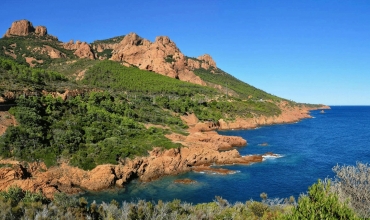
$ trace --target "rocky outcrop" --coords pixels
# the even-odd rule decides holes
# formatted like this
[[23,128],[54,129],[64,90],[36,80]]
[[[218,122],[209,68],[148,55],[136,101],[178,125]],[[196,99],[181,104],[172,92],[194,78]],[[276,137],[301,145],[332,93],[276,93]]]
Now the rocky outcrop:
[[61,58],[65,58],[67,57],[66,54],[65,54],[58,50],[54,48],[47,45],[44,45],[44,46],[41,50],[42,53],[47,53],[50,58],[54,59]]
[[[232,148],[238,146],[244,146],[247,142],[240,137],[222,136],[211,130],[219,128],[248,128],[269,123],[275,123],[279,121],[290,122],[309,117],[308,112],[310,108],[302,106],[298,107],[291,107],[285,103],[280,103],[283,113],[279,118],[274,117],[268,118],[260,117],[251,122],[247,120],[230,123],[226,123],[221,120],[219,124],[209,122],[205,123],[197,122],[196,116],[189,114],[187,117],[189,124],[189,135],[185,136],[178,134],[171,134],[166,136],[174,142],[181,143],[184,147],[166,150],[156,148],[149,152],[149,156],[123,160],[120,165],[101,165],[90,171],[86,171],[63,164],[59,166],[48,169],[42,164],[31,164],[26,167],[13,162],[13,168],[7,167],[0,168],[0,190],[4,190],[11,186],[16,185],[26,190],[35,191],[41,190],[48,198],[52,198],[54,193],[60,191],[68,193],[77,193],[82,191],[82,189],[91,190],[100,190],[115,186],[123,187],[125,183],[137,177],[142,181],[151,181],[166,175],[172,175],[193,170],[200,172],[204,172],[229,173],[231,171],[210,168],[209,166],[214,164],[218,165],[225,164],[248,164],[258,162],[262,162],[266,156],[276,156],[275,154],[269,153],[262,155],[241,156],[237,150]],[[208,131],[202,132],[205,128]],[[9,160],[4,162],[9,164]],[[251,123],[245,125],[242,123]]]
[[36,192],[40,190],[48,197],[52,198],[54,193],[60,191],[68,193],[77,193],[82,191],[82,189],[91,190],[99,190],[106,189],[113,186],[122,186],[133,178],[138,178],[143,181],[150,181],[165,175],[172,175],[188,171],[197,166],[216,164],[247,164],[258,161],[262,162],[262,157],[241,157],[236,150],[222,152],[202,146],[193,146],[167,150],[163,151],[158,148],[148,152],[150,156],[127,161],[122,165],[101,165],[90,171],[84,171],[80,169],[63,164],[57,167],[46,169],[44,165],[40,164],[43,169],[39,168],[27,169],[19,165],[14,165],[13,168],[6,167],[0,169],[0,190],[6,190],[8,187],[16,185],[25,190]]
[[32,57],[25,57],[26,62],[32,67],[33,67],[37,64],[35,63],[43,63],[43,60],[38,60]]
[[[166,150],[156,148],[149,152],[149,156],[145,157],[139,157],[132,160],[128,159],[122,161],[120,165],[101,165],[90,171],[86,171],[63,164],[59,166],[48,169],[42,163],[37,166],[28,164],[27,169],[19,169],[17,163],[11,168],[0,168],[0,190],[4,190],[11,186],[17,185],[23,189],[35,192],[41,190],[47,197],[52,198],[54,193],[60,191],[68,193],[77,193],[86,190],[99,190],[106,189],[113,186],[122,186],[133,178],[138,178],[142,181],[151,181],[163,176],[176,174],[189,171],[198,166],[206,167],[212,164],[248,164],[252,162],[260,162],[263,160],[262,156],[251,156],[243,157],[234,149],[228,151],[220,152],[219,149],[223,147],[229,149],[235,146],[241,146],[246,144],[245,140],[239,137],[230,137],[218,135],[216,132],[195,132],[188,136],[176,135],[169,136],[172,140],[182,142],[185,147]],[[9,164],[9,161],[4,162]]]
[[3,37],[20,36],[26,36],[30,34],[34,34],[38,36],[43,36],[47,35],[47,31],[46,27],[42,26],[36,26],[36,28],[34,27],[33,26],[31,22],[27,20],[20,20],[12,23],[11,27],[7,30]]
[[37,26],[35,29],[35,34],[39,36],[46,36],[47,34],[47,28],[44,26]]
[[216,63],[213,59],[209,54],[205,54],[196,58],[187,58],[187,62],[188,66],[191,70],[203,68],[203,69],[207,70],[211,69],[212,70],[217,68]]
[[153,43],[140,37],[134,33],[130,33],[124,37],[124,39],[113,49],[111,60],[128,63],[136,66],[144,70],[154,71],[154,72],[174,78],[201,85],[207,85],[199,77],[195,75],[187,65],[187,58],[183,55],[174,42],[165,36],[158,36]]
[[63,44],[63,47],[66,49],[71,50],[75,50],[74,54],[78,57],[81,58],[95,59],[95,55],[90,46],[90,45],[85,42],[78,41],[78,39],[74,44],[74,41],[72,40],[67,43]]
[[[174,42],[166,36],[160,36],[156,38],[154,42],[141,38],[136,33],[131,33],[122,38],[117,38],[117,42],[109,43],[94,43],[91,45],[85,42],[71,40],[70,42],[60,44],[65,49],[74,51],[74,55],[80,58],[95,59],[105,59],[110,58],[111,60],[118,61],[127,66],[133,65],[145,70],[151,71],[184,81],[206,86],[206,84],[201,78],[195,75],[193,71],[200,68],[209,69],[217,68],[214,60],[207,54],[200,56],[196,59],[190,59],[184,56]],[[26,36],[32,34],[36,36],[50,36],[49,40],[58,39],[49,35],[45,26],[40,26],[34,27],[30,21],[24,20],[13,22],[13,23],[4,36],[4,37],[19,36]],[[51,58],[66,58],[65,54],[56,49],[52,49],[44,47],[45,48],[38,48],[42,53],[46,49],[48,54]],[[12,55],[10,51],[5,52]],[[112,56],[110,57],[110,51],[112,51]],[[97,55],[103,52],[104,55]],[[119,43],[118,39],[123,39]],[[105,52],[105,50],[110,50]]]
[[203,55],[198,57],[197,59],[201,61],[201,68],[208,70],[208,69],[213,68],[217,68],[216,65],[215,61],[212,58],[209,54],[205,54]]

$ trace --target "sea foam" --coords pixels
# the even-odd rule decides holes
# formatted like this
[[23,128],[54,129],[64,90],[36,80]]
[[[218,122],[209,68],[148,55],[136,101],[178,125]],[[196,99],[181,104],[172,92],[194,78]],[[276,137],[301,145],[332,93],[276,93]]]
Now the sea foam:
[[284,156],[280,154],[274,154],[272,155],[265,155],[261,156],[263,157],[263,160],[272,159],[280,158]]

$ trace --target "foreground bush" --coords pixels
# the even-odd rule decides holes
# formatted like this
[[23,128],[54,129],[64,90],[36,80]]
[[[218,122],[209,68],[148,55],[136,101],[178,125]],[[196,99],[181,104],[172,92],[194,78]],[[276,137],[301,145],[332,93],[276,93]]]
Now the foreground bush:
[[330,181],[323,182],[319,180],[318,183],[312,185],[309,189],[308,195],[303,195],[299,198],[298,205],[292,209],[292,213],[288,215],[282,217],[282,219],[345,219],[359,219],[355,214],[353,210],[349,208],[347,204],[343,203],[339,200],[337,195],[330,191],[331,186]]
[[348,205],[360,216],[366,218],[370,218],[370,168],[368,164],[358,163],[357,162],[356,166],[341,166],[337,165],[332,169],[336,173],[336,177],[333,183],[331,188],[334,193],[338,195],[339,199],[343,202],[348,201],[349,203]]
[[245,203],[238,202],[234,204],[230,204],[227,200],[217,196],[213,202],[194,205],[178,200],[174,200],[171,202],[164,202],[160,200],[157,203],[148,201],[140,200],[136,202],[122,202],[121,204],[114,200],[109,203],[96,204],[96,201],[89,205],[85,198],[78,198],[74,196],[68,196],[63,193],[56,193],[53,201],[46,200],[40,193],[33,194],[27,191],[24,191],[19,188],[10,188],[8,191],[0,193],[0,219],[96,219],[193,219],[274,219],[283,214],[288,213],[292,206],[280,200],[276,200],[265,199],[261,202],[253,201],[248,201]]

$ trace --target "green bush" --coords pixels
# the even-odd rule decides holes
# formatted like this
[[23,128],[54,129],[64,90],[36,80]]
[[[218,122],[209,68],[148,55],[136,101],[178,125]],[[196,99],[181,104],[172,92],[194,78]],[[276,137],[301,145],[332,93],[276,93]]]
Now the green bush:
[[299,198],[298,205],[292,209],[292,213],[289,215],[282,216],[282,219],[346,219],[360,219],[355,215],[354,211],[349,208],[347,203],[340,202],[337,195],[331,192],[330,187],[330,180],[326,182],[319,180],[318,183],[312,185],[309,189],[308,195],[303,195]]

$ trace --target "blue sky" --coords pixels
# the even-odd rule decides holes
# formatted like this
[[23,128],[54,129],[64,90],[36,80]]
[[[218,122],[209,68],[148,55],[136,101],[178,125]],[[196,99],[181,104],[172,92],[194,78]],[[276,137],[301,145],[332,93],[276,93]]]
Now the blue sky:
[[49,33],[58,37],[61,41],[78,40],[90,42],[99,39],[104,39],[133,32],[152,41],[159,35],[169,36],[185,55],[195,57],[207,53],[213,57],[219,67],[243,81],[272,94],[299,102],[335,105],[370,105],[370,1],[351,1],[347,0],[294,1],[236,0],[230,1],[206,0],[179,0],[175,1],[153,0],[144,1],[108,0],[102,1],[92,0],[88,1],[0,0],[0,32],[4,33],[14,20],[27,19],[35,25],[45,25]]

